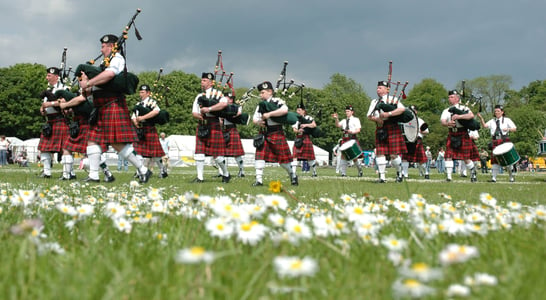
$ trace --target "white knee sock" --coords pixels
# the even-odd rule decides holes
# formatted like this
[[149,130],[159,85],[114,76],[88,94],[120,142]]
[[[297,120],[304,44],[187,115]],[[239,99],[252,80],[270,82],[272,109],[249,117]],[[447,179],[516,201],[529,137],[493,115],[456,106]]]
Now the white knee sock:
[[138,170],[139,174],[146,174],[148,170],[146,166],[143,165],[142,160],[141,160],[134,154],[134,150],[132,145],[127,143],[124,147],[118,154],[119,155],[133,165]]
[[43,165],[43,171],[44,175],[46,175],[51,176],[52,160],[52,156],[50,152],[42,152],[40,158],[41,161]]
[[451,161],[445,161],[446,172],[447,174],[447,179],[452,179],[452,176],[454,163],[451,159]]
[[403,161],[402,164],[402,173],[404,177],[408,177],[409,176],[408,171],[409,173],[409,162],[405,161]]
[[385,180],[385,175],[387,162],[385,156],[378,156],[376,159],[377,166],[380,178],[380,179]]
[[205,159],[205,155],[203,154],[195,154],[194,157],[195,163],[196,161],[197,178],[200,180],[204,180],[204,171]]
[[263,183],[263,174],[265,166],[265,160],[257,160],[255,161],[256,177],[256,182]]
[[100,146],[98,145],[91,145],[87,147],[87,154],[89,161],[89,172],[88,176],[92,179],[97,180],[99,179],[99,172],[101,157],[102,150]]
[[222,170],[222,176],[228,177],[229,175],[229,171],[228,171],[226,162],[224,156],[219,156],[215,158],[216,163],[217,163],[220,170]]

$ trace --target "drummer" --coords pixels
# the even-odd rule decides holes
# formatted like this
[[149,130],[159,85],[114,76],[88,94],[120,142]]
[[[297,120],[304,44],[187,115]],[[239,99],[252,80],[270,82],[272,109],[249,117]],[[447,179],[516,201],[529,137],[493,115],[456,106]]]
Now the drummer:
[[[376,146],[377,156],[376,160],[379,174],[379,178],[377,183],[386,183],[385,174],[387,162],[386,155],[389,155],[393,167],[397,172],[396,182],[402,182],[402,178],[401,155],[407,154],[407,149],[400,125],[393,118],[404,113],[406,108],[397,97],[389,96],[390,83],[386,81],[379,81],[376,90],[378,97],[371,102],[367,115],[368,119],[376,123]],[[396,105],[397,108],[389,112],[385,112],[380,110],[376,110],[376,104],[380,102]]]
[[[477,115],[480,120],[482,127],[489,128],[492,138],[492,151],[499,145],[506,142],[510,142],[509,135],[510,132],[516,132],[517,128],[514,122],[509,118],[505,117],[505,113],[503,105],[496,105],[494,108],[494,118],[485,123],[483,118],[479,112]],[[495,156],[493,154],[491,157],[492,170],[491,168],[491,178],[490,182],[496,182],[497,175],[500,171],[501,166],[499,164]],[[514,183],[515,179],[513,171],[513,166],[511,165],[506,167],[509,174],[509,181]]]
[[[343,144],[344,144],[354,139],[356,145],[360,148],[358,140],[356,136],[361,130],[361,124],[359,118],[354,116],[354,110],[353,106],[349,105],[345,108],[346,119],[339,121],[337,112],[333,112],[332,116],[335,120],[336,127],[341,128],[343,132],[342,142],[340,148],[343,149]],[[348,162],[343,154],[340,160],[340,171],[342,177],[346,177],[346,171]],[[352,159],[358,170],[358,177],[362,177],[363,174],[361,165],[358,159],[362,156],[362,152],[360,150],[360,155]]]

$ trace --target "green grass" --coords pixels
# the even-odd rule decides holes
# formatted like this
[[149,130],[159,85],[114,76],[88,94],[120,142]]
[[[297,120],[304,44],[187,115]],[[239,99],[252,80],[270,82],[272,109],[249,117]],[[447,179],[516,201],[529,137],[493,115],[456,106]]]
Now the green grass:
[[[300,186],[292,187],[284,170],[274,167],[265,168],[264,187],[251,187],[254,180],[254,168],[247,168],[245,178],[234,177],[229,184],[222,184],[211,166],[206,169],[206,183],[190,184],[195,175],[195,167],[174,168],[166,179],[152,178],[148,184],[136,187],[130,185],[133,172],[115,172],[115,183],[80,185],[74,181],[66,182],[57,180],[61,173],[60,166],[56,165],[51,179],[37,179],[38,168],[34,165],[29,168],[9,167],[0,169],[1,211],[0,215],[1,267],[0,299],[339,299],[393,299],[393,283],[400,278],[399,267],[388,259],[389,251],[379,242],[391,234],[408,243],[408,247],[401,251],[402,257],[414,263],[421,262],[442,270],[443,278],[427,283],[437,291],[426,299],[443,299],[445,291],[450,284],[464,284],[464,277],[485,272],[498,278],[497,286],[471,286],[470,299],[542,299],[546,289],[546,240],[545,221],[535,208],[545,204],[546,173],[518,173],[516,183],[508,183],[508,175],[500,175],[496,184],[486,182],[490,174],[479,174],[478,183],[454,175],[454,182],[448,183],[433,168],[430,182],[423,179],[411,168],[410,181],[395,183],[392,169],[388,169],[388,184],[375,184],[376,175],[372,169],[365,169],[364,178],[357,178],[355,168],[348,169],[348,178],[339,178],[331,168],[319,168],[319,177],[314,178],[306,174],[300,175]],[[233,206],[244,203],[256,204],[256,194],[271,194],[266,183],[273,180],[281,180],[284,191],[279,194],[288,200],[289,209],[278,212],[286,218],[293,217],[301,220],[312,229],[311,217],[328,212],[338,221],[345,222],[348,231],[337,236],[320,237],[315,235],[296,244],[272,238],[278,231],[267,218],[271,211],[266,211],[263,217],[252,219],[270,228],[271,232],[254,246],[243,244],[234,237],[224,240],[210,236],[204,223],[215,215],[205,201],[209,195],[218,201],[225,195],[234,201]],[[427,204],[436,204],[443,207],[442,215],[457,214],[464,217],[479,209],[487,210],[480,200],[481,193],[488,193],[497,200],[497,212],[487,214],[490,219],[480,225],[491,228],[483,234],[471,233],[466,235],[441,233],[428,238],[417,229],[412,214],[395,208],[397,199],[408,205],[413,194],[420,194]],[[383,225],[375,239],[367,240],[358,235],[341,212],[349,204],[365,206],[373,202],[384,210],[372,213],[384,215],[389,222]],[[272,262],[276,256],[312,257],[320,269],[311,277],[281,278],[277,274]],[[38,244],[57,243],[64,249],[64,254],[42,253],[30,233],[15,236],[9,229],[25,220],[40,218],[44,225]],[[463,263],[442,266],[437,255],[450,243],[477,247],[480,255]],[[130,209],[132,204],[139,208],[126,216],[127,220],[133,220],[131,233],[120,232],[104,211],[104,205],[112,199]],[[198,245],[218,256],[211,264],[182,264],[175,261],[178,250]],[[76,206],[91,202],[95,210],[89,217],[78,219],[62,213],[54,207],[60,203]],[[39,191],[38,197],[26,207],[12,205],[10,198],[20,189]],[[152,212],[150,188],[158,188],[163,200],[173,205],[160,212]],[[523,204],[520,210],[509,209],[508,205],[511,201]],[[529,216],[533,214],[532,221],[522,224],[517,216]],[[147,214],[153,216],[153,222],[139,223],[134,220],[145,220]],[[77,220],[72,231],[64,225],[71,220]],[[85,172],[78,171],[78,179],[85,178]],[[188,208],[201,214],[185,214]],[[438,219],[428,217],[430,223],[440,223]]]

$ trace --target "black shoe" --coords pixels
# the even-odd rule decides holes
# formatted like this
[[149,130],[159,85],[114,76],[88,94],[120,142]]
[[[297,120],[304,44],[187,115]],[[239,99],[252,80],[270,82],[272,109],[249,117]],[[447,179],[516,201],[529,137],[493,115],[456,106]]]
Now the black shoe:
[[429,175],[427,173],[425,176],[425,179],[430,179]]
[[509,180],[509,182],[515,182],[515,179],[512,175]]
[[449,178],[446,179],[447,182],[451,182],[453,180]]
[[362,177],[363,176],[363,172],[364,171],[360,170],[358,172],[358,177]]
[[224,176],[220,174],[219,174],[215,177],[219,177],[217,178],[222,177]]
[[193,183],[202,183],[205,181],[201,179],[200,179],[196,177],[196,178],[191,181]]
[[89,177],[86,178],[81,181],[86,182],[99,183],[100,181],[100,179],[93,179]]
[[166,172],[161,172],[159,176],[159,178],[164,178],[168,177],[168,173]]
[[374,182],[375,183],[386,183],[386,181],[382,179],[379,179]]
[[149,179],[153,174],[153,172],[152,171],[148,169],[146,173],[140,176],[140,183],[147,183]]
[[47,178],[45,179],[51,178],[51,175],[47,175],[42,172],[42,173],[37,176],[40,178]]
[[238,175],[238,177],[245,177],[245,174],[244,174],[242,169],[240,169]]
[[135,172],[133,176],[133,178],[138,179],[136,178],[140,178],[140,174],[139,176],[138,172]]
[[76,180],[77,178],[75,174],[70,174],[69,180]]
[[227,176],[222,176],[222,182],[225,183],[229,183],[229,182],[231,178],[231,176],[229,175]]
[[109,176],[105,174],[104,182],[113,182],[115,181],[115,177],[110,173],[110,176]]
[[460,175],[460,177],[466,178],[468,176],[466,175]]
[[263,186],[263,183],[261,182],[257,181],[253,183],[252,186]]
[[61,181],[69,181],[70,179],[71,178],[67,178],[63,176],[62,176],[58,179]]
[[496,180],[495,179],[491,179],[489,180],[488,181],[488,182],[495,183],[496,183]]
[[341,174],[341,177],[346,177],[346,174]]
[[318,176],[316,172],[313,172],[312,177],[317,177]]
[[291,178],[291,185],[296,186],[298,186],[298,178],[299,177],[295,176]]
[[403,177],[401,176],[397,176],[396,178],[396,182],[401,183],[399,182],[403,182]]
[[477,182],[477,178],[475,177],[471,177],[471,182]]

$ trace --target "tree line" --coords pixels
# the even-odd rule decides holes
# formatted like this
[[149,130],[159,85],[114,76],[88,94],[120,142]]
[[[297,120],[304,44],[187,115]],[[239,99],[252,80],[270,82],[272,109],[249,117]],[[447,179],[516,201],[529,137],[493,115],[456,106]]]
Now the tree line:
[[[544,137],[546,126],[546,80],[535,80],[518,91],[510,89],[512,78],[506,75],[492,75],[485,77],[480,77],[465,81],[465,95],[473,99],[480,99],[481,105],[475,105],[472,109],[475,115],[481,107],[481,113],[486,121],[493,117],[493,107],[498,104],[504,105],[506,113],[517,125],[518,130],[511,135],[511,139],[520,155],[535,156],[538,150],[537,142]],[[375,138],[375,124],[367,120],[366,115],[370,102],[376,95],[367,95],[362,85],[342,74],[337,73],[330,76],[330,82],[321,89],[305,87],[302,92],[290,98],[284,97],[290,109],[295,111],[296,107],[302,100],[310,115],[314,117],[324,135],[314,139],[314,144],[330,152],[341,137],[341,132],[330,115],[336,110],[342,119],[344,115],[344,108],[351,104],[355,110],[355,116],[360,118],[362,129],[358,137],[363,150],[370,150],[374,148]],[[24,140],[40,136],[41,124],[45,121],[38,111],[41,104],[40,93],[48,87],[45,78],[46,65],[22,63],[0,69],[0,131],[5,136],[16,136]],[[152,88],[169,87],[168,92],[164,93],[160,100],[160,108],[168,110],[170,116],[170,122],[157,128],[167,134],[194,135],[196,124],[191,114],[191,109],[194,98],[200,91],[200,77],[194,74],[188,74],[181,71],[175,71],[163,75],[157,83],[157,72],[143,72],[138,74],[140,84],[149,84]],[[424,138],[424,144],[430,146],[434,154],[441,147],[445,147],[447,129],[441,126],[439,118],[442,110],[448,107],[447,94],[448,90],[441,84],[432,78],[427,78],[414,85],[403,102],[406,106],[415,105],[418,109],[418,114],[429,126],[430,134]],[[251,123],[247,126],[239,126],[242,138],[250,138],[258,132],[258,128]],[[490,133],[482,127],[477,145],[479,149],[485,149],[490,139]],[[259,100],[251,97],[243,106],[243,111],[252,115]],[[139,101],[138,94],[127,95],[127,101],[130,108]],[[238,98],[250,87],[237,87],[235,91]],[[291,129],[287,128],[288,139],[293,139],[294,135]],[[462,79],[456,89],[461,89]]]

